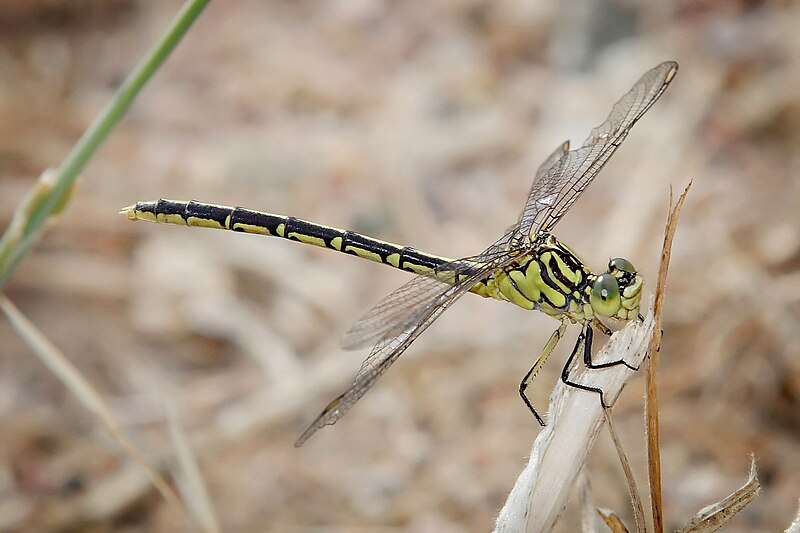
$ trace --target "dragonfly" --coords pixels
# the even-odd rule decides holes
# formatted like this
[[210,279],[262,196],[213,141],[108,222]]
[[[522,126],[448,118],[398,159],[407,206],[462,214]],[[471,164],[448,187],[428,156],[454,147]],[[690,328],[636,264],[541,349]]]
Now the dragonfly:
[[296,441],[297,448],[322,427],[336,423],[441,314],[467,292],[507,302],[524,309],[541,311],[561,322],[519,384],[518,393],[541,427],[546,424],[525,392],[571,323],[582,328],[561,373],[561,381],[570,386],[598,394],[605,408],[603,390],[571,380],[570,373],[579,354],[587,368],[595,369],[621,365],[637,370],[624,360],[593,364],[592,347],[594,328],[611,335],[611,330],[601,319],[623,322],[639,317],[643,280],[630,261],[619,257],[610,260],[604,273],[594,274],[576,254],[552,235],[552,230],[593,180],[627,136],[633,126],[661,96],[679,70],[676,62],[666,61],[646,72],[612,108],[605,122],[594,128],[581,146],[570,150],[569,140],[561,144],[538,169],[521,214],[504,235],[479,254],[454,260],[374,238],[354,231],[335,228],[293,217],[234,207],[199,202],[162,199],[136,203],[120,211],[131,220],[213,228],[277,237],[338,251],[418,275],[380,301],[345,333],[340,344],[345,350],[374,345],[347,390],[331,401]]

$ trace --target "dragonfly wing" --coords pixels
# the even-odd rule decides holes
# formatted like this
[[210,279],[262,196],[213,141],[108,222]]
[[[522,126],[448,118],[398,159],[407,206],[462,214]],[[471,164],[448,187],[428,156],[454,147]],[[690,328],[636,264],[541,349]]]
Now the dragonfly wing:
[[[568,151],[559,157],[548,170],[544,171],[540,168],[519,221],[519,237],[534,239],[539,232],[549,232],[588,186],[626,137],[632,127],[660,97],[673,79],[678,67],[676,62],[664,62],[644,74],[640,79],[613,107],[605,122],[593,129],[581,147]],[[551,156],[543,167],[555,156]]]
[[341,347],[348,350],[360,348],[400,333],[410,324],[418,321],[420,316],[426,311],[426,305],[436,300],[453,284],[468,283],[467,290],[473,286],[481,277],[475,278],[476,272],[484,272],[484,277],[495,267],[490,266],[507,254],[511,235],[518,231],[516,224],[500,239],[479,255],[448,262],[434,269],[428,274],[420,275],[391,293],[355,322],[343,336],[340,343]]
[[[342,394],[329,403],[323,411],[294,444],[299,447],[318,430],[337,421],[357,402],[418,336],[452,304],[478,282],[514,259],[507,251],[495,250],[496,243],[480,255],[448,263],[452,267],[471,263],[470,271],[451,284],[432,277],[417,277],[409,282],[380,302],[373,310],[355,324],[363,323],[366,327],[374,323],[383,333],[361,367],[350,387]],[[385,326],[389,317],[398,321]]]
[[[568,140],[560,144],[558,148],[550,154],[538,168],[526,203],[526,210],[528,204],[530,204],[534,195],[538,194],[538,183],[547,172],[557,164],[564,155],[569,151],[570,141]],[[508,229],[505,236],[498,243],[505,239],[507,244],[514,240],[518,247],[530,246],[531,242],[527,234],[519,229],[522,216],[519,221]]]
[[358,319],[343,336],[340,342],[341,348],[349,350],[357,349],[389,337],[400,334],[409,324],[418,320],[417,316],[425,310],[425,304],[431,301],[448,288],[448,283],[432,277],[418,276],[394,291],[384,298],[367,313]]
[[531,196],[536,184],[569,150],[570,146],[570,141],[568,140],[562,143],[554,152],[550,154],[537,170],[533,184],[528,196],[528,201],[530,201]]
[[425,306],[424,312],[419,313],[417,320],[409,324],[398,333],[383,339],[378,342],[362,365],[351,386],[342,394],[329,403],[321,413],[296,441],[295,446],[299,447],[318,430],[327,425],[334,424],[368,391],[377,380],[402,354],[405,350],[446,308],[450,304],[467,291],[465,286],[448,286],[434,305]]

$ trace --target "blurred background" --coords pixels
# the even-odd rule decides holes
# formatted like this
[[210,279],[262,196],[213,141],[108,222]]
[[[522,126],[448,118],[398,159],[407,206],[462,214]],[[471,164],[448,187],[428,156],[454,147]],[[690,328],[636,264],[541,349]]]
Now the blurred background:
[[[539,429],[517,395],[517,384],[558,322],[502,303],[467,296],[443,316],[339,424],[321,431],[298,451],[292,442],[330,399],[348,386],[367,351],[342,352],[337,340],[353,321],[410,275],[326,250],[256,236],[129,222],[116,212],[137,200],[194,199],[294,215],[452,257],[477,254],[517,219],[537,165],[565,138],[578,145],[643,72],[665,59],[677,60],[681,69],[669,90],[636,127],[601,175],[558,226],[556,234],[597,271],[616,255],[630,258],[653,289],[671,185],[677,192],[694,180],[678,229],[668,284],[660,371],[665,511],[668,528],[680,527],[700,508],[720,499],[746,481],[750,452],[755,453],[763,492],[725,531],[780,531],[790,524],[800,497],[800,275],[800,5],[790,1],[478,1],[388,2],[376,0],[297,2],[231,0],[210,5],[89,166],[65,210],[4,291],[102,393],[120,421],[153,460],[175,463],[164,411],[174,408],[186,430],[221,527],[228,531],[383,531],[460,532],[490,530]],[[178,1],[0,0],[0,227],[6,227],[17,204],[44,168],[56,166],[180,7]],[[186,515],[166,505],[107,433],[25,346],[4,319],[0,324],[0,531],[194,530]],[[625,480],[609,437],[601,435],[586,466],[597,504],[630,516]],[[615,418],[642,488],[646,487],[641,374],[630,383],[615,407]],[[543,406],[577,332],[573,329],[534,385],[534,401]],[[558,531],[576,531],[580,516],[573,500],[558,523]]]

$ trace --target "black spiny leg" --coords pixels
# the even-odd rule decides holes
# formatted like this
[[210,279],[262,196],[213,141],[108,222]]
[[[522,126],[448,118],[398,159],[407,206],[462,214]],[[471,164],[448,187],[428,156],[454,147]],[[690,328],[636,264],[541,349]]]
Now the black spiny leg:
[[575,345],[562,371],[561,379],[565,384],[578,389],[599,394],[603,408],[608,408],[604,399],[604,391],[598,387],[594,387],[569,380],[570,369],[582,345],[584,354],[584,361],[591,360],[591,351],[593,331],[591,325],[587,324],[579,335]]
[[601,369],[622,364],[634,371],[638,370],[638,367],[634,367],[623,360],[612,361],[605,363],[593,364],[591,360],[592,354],[591,350],[593,337],[593,330],[590,324],[587,324],[580,334],[574,348],[567,361],[562,371],[561,379],[567,385],[583,390],[596,393],[600,396],[601,404],[605,409],[609,407],[605,402],[603,389],[575,382],[569,379],[569,375],[570,369],[578,353],[583,345],[583,359],[586,366],[591,369]]
[[616,360],[603,363],[595,364],[592,361],[591,347],[593,336],[593,331],[590,325],[585,328],[587,342],[586,345],[587,347],[584,352],[584,362],[587,367],[591,369],[601,369],[619,365],[621,364],[634,371],[638,371],[640,366],[633,366],[623,359]]

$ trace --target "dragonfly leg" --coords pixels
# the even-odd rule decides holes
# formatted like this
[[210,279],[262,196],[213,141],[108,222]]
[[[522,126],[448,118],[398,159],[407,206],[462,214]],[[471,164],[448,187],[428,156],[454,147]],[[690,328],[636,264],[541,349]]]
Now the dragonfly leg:
[[563,369],[561,378],[564,383],[570,386],[583,390],[599,394],[603,408],[609,407],[605,402],[603,389],[575,382],[569,379],[569,373],[575,359],[582,347],[584,363],[587,367],[593,369],[600,369],[623,364],[628,368],[635,371],[639,368],[631,365],[622,359],[598,364],[591,363],[592,351],[593,329],[588,323],[581,332],[573,349]]
[[555,347],[558,342],[563,336],[566,329],[566,322],[562,322],[560,326],[551,336],[532,366],[524,376],[519,385],[519,393],[522,399],[534,416],[539,424],[543,427],[546,425],[543,419],[538,413],[527,396],[525,392],[527,388],[535,377]]
[[587,326],[584,330],[586,334],[586,343],[587,347],[584,352],[584,362],[587,367],[591,369],[598,369],[607,368],[621,364],[634,371],[638,371],[640,366],[634,366],[622,359],[596,364],[592,362],[591,345],[592,344],[593,332],[591,326]]
[[[599,394],[602,407],[607,408],[609,407],[605,404],[604,393],[602,389],[572,381],[569,378],[570,369],[578,353],[583,349],[584,362],[591,360],[591,351],[593,332],[591,325],[587,324],[579,335],[575,345],[562,371],[561,380],[567,385],[582,390]],[[593,369],[598,367],[589,367]]]

